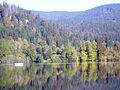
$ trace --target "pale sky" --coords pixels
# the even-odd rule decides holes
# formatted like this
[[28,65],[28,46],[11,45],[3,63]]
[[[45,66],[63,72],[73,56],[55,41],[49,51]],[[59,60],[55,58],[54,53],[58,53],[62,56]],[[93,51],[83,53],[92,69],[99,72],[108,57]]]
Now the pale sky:
[[98,6],[106,4],[116,3],[120,3],[120,0],[0,0],[0,2],[4,2],[3,1],[10,3],[8,4],[13,4],[18,5],[23,8],[26,9],[30,10],[45,11],[82,11]]

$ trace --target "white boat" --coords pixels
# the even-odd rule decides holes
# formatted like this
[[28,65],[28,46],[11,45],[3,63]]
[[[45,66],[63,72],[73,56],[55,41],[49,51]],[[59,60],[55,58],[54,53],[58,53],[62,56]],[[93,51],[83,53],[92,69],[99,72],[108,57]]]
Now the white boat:
[[17,67],[23,67],[25,65],[22,63],[15,63],[14,65]]

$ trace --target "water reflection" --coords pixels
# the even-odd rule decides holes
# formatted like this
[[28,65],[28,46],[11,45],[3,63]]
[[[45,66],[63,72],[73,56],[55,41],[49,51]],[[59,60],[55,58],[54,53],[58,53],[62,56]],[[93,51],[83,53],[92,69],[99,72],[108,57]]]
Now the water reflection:
[[31,65],[22,67],[18,67],[7,65],[0,65],[0,90],[5,90],[9,89],[16,90],[94,90],[111,90],[109,89],[119,90],[120,88],[120,63],[114,62],[93,62],[87,63],[89,62],[83,62],[85,63],[81,63],[78,65],[74,63],[70,64],[72,63],[54,63],[38,64],[32,63]]

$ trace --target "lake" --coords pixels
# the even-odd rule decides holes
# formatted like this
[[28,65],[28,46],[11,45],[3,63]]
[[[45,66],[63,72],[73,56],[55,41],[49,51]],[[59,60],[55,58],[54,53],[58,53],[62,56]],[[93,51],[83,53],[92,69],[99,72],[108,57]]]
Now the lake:
[[30,65],[21,67],[17,67],[13,65],[10,65],[0,64],[0,90],[120,90],[120,63],[118,62],[84,62],[79,64],[73,63],[46,63],[42,64],[42,63],[37,64],[35,63],[31,63]]

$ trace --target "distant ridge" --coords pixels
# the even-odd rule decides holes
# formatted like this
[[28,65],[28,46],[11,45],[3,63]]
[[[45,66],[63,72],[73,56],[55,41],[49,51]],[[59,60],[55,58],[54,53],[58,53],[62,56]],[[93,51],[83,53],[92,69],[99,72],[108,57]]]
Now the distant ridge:
[[108,36],[110,38],[114,38],[114,40],[120,40],[120,9],[120,5],[119,3],[117,4],[108,4],[99,6],[82,12],[78,11],[79,12],[66,12],[62,11],[52,12],[42,12],[36,11],[38,12],[34,11],[31,13],[35,14],[39,14],[40,17],[44,19],[49,20],[58,24],[63,28],[71,31],[76,32],[78,33],[79,31],[82,35],[83,32],[86,36],[87,37],[91,37],[89,38],[95,37],[100,35],[104,36]]

